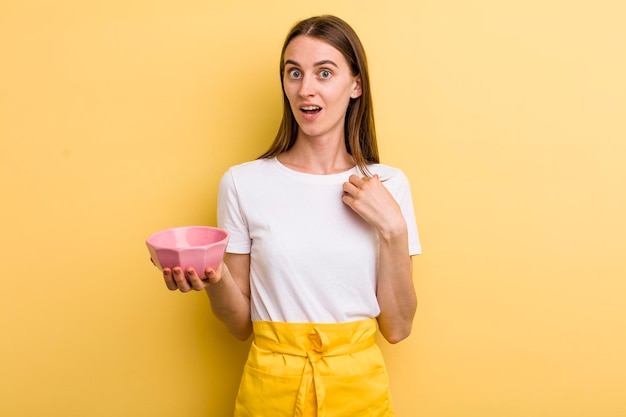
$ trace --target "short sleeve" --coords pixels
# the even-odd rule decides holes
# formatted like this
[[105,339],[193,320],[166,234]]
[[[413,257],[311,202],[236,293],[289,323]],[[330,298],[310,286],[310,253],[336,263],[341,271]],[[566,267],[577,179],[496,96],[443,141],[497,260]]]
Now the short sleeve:
[[409,180],[401,170],[397,169],[395,174],[390,181],[388,187],[399,205],[405,219],[407,225],[408,235],[409,254],[412,256],[421,254],[422,252],[415,215]]
[[232,167],[223,176],[220,182],[218,194],[217,221],[219,227],[227,231],[230,236],[226,251],[230,253],[245,254],[250,253],[251,243],[248,225],[243,215],[237,190],[236,182]]

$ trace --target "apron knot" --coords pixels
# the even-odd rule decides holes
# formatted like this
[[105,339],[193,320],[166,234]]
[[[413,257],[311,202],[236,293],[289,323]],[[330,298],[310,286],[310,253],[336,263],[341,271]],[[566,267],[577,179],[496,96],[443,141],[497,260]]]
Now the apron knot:
[[330,340],[328,336],[318,327],[314,327],[312,331],[309,333],[308,337],[311,343],[311,351],[322,354],[326,353],[329,349],[330,345]]
[[[294,377],[293,393],[295,402],[293,412],[293,417],[303,417],[307,415],[326,416],[326,388],[324,382],[324,372],[328,372],[328,359],[350,356],[359,352],[363,352],[374,346],[375,340],[376,323],[375,319],[367,319],[359,321],[335,324],[291,323],[262,321],[253,323],[255,336],[254,345],[262,350],[253,349],[255,356],[254,360],[260,360],[261,357],[280,361],[275,363],[282,365],[293,361],[280,360],[278,355],[285,355],[294,358],[303,358],[304,363],[297,366],[302,372],[298,383]],[[243,382],[239,392],[254,392],[259,389],[259,384],[244,386]],[[269,373],[265,373],[264,378],[273,378]],[[266,385],[271,388],[271,382]],[[238,407],[244,407],[238,403]]]

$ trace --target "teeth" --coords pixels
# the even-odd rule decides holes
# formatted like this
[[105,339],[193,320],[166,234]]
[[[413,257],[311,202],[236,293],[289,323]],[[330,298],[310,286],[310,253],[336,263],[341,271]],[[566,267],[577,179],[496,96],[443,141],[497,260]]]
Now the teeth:
[[321,107],[313,106],[305,106],[307,107],[302,107],[301,110],[308,111],[312,111],[321,109],[319,108]]

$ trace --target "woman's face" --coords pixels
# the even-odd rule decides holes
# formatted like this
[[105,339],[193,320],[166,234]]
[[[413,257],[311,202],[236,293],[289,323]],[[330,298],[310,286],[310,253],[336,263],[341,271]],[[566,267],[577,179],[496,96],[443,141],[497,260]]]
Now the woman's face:
[[353,76],[347,61],[340,51],[329,44],[319,39],[307,36],[298,36],[289,42],[284,55],[284,73],[283,78],[284,90],[290,104],[291,109],[299,126],[299,134],[311,137],[333,136],[337,135],[342,138],[344,133],[344,123],[346,112],[350,99],[359,97],[361,93],[361,85],[360,76]]

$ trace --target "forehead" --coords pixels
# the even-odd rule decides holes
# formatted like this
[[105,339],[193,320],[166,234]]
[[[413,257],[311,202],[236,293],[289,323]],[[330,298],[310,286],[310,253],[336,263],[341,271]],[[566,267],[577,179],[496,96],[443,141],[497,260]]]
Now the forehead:
[[300,35],[290,41],[285,50],[284,57],[284,61],[291,60],[303,64],[308,64],[318,62],[325,60],[331,60],[338,65],[349,65],[341,52],[329,43],[314,37],[304,35]]

